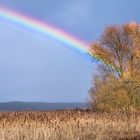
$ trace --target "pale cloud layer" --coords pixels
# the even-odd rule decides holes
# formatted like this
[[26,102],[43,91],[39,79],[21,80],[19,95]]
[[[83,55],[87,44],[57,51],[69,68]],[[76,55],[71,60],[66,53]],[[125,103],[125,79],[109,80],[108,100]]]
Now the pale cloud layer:
[[78,25],[85,22],[86,19],[90,16],[92,12],[92,8],[93,8],[91,4],[91,0],[70,0],[72,1],[68,1],[63,3],[62,4],[56,12],[53,13],[55,14],[51,16],[53,16],[57,19],[55,20],[60,20],[64,22],[67,26],[74,27],[72,26]]

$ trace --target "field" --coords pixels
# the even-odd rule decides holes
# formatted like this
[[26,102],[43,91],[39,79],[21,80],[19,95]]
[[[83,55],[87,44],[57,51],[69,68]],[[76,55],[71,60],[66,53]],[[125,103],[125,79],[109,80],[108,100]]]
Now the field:
[[132,112],[133,113],[124,113],[126,112],[121,113],[119,112],[111,113],[95,112],[87,110],[64,110],[62,111],[39,111],[17,112],[6,112],[0,113],[0,140],[132,140],[139,140],[140,138],[140,114]]

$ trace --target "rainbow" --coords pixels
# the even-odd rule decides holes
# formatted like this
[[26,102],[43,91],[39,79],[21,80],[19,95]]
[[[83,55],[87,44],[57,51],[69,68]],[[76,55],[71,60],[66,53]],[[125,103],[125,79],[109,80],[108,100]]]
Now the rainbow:
[[8,8],[0,7],[0,20],[3,20],[11,24],[11,23],[16,25],[20,27],[20,28],[24,28],[31,31],[35,31],[37,34],[41,34],[49,37],[60,42],[65,44],[65,46],[70,48],[82,54],[86,54],[87,55],[89,51],[89,45],[83,41],[77,38],[70,34],[63,31],[64,30],[59,29],[56,27],[45,22],[40,21],[31,17],[29,17],[27,16],[12,10],[6,9]]

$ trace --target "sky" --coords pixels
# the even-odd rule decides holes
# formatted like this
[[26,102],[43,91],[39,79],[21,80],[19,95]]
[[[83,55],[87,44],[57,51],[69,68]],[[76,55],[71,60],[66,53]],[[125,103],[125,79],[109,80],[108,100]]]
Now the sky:
[[[98,71],[97,64],[86,59],[81,55],[68,48],[65,44],[47,37],[29,31],[7,22],[0,19],[0,102],[15,101],[28,101],[51,102],[85,102],[89,100],[89,96],[88,91],[91,87],[92,83],[92,76]],[[91,43],[99,38],[105,27],[112,25],[124,24],[133,21],[140,23],[139,9],[140,1],[138,0],[105,0],[107,1],[99,0],[0,0],[0,6],[15,10],[18,12],[39,20],[43,22],[47,22],[68,33],[89,43]]]

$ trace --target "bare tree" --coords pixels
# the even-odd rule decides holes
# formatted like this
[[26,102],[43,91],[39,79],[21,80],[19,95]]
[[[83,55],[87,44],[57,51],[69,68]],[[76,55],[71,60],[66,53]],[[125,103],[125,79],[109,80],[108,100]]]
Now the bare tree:
[[[124,96],[124,93],[130,98],[129,105],[131,105],[135,99],[136,102],[136,100],[140,101],[140,94],[139,90],[140,86],[140,34],[140,25],[134,22],[131,22],[131,23],[120,26],[111,26],[106,28],[101,37],[98,41],[95,42],[91,45],[90,54],[95,59],[100,62],[100,69],[102,74],[98,77],[98,81],[96,76],[96,84],[92,87],[90,91],[92,99],[97,100],[93,102],[97,102],[103,98],[99,95],[105,95],[106,93],[111,94],[111,97],[115,91],[119,91],[119,95],[121,91]],[[99,90],[97,92],[97,86]],[[116,102],[117,101],[115,101],[114,106]]]

